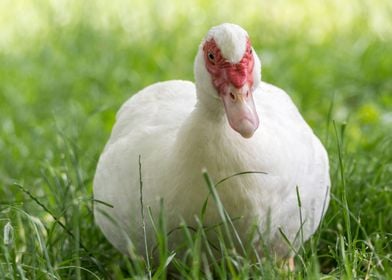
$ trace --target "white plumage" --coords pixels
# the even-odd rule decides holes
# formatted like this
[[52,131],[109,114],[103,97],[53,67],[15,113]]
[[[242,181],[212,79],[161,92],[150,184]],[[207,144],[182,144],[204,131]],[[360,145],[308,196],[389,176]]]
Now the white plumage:
[[[109,241],[121,252],[128,253],[131,240],[138,253],[144,254],[144,244],[141,213],[139,174],[139,155],[141,155],[144,207],[151,207],[154,214],[158,215],[162,197],[169,230],[176,227],[182,219],[189,225],[196,225],[194,216],[199,214],[203,204],[208,195],[208,189],[201,172],[204,167],[215,182],[239,172],[250,171],[261,171],[267,174],[247,174],[231,178],[219,186],[218,192],[225,208],[232,217],[243,217],[236,222],[237,231],[244,240],[252,225],[256,223],[262,232],[269,231],[268,243],[271,250],[283,258],[289,254],[289,248],[282,238],[279,228],[284,232],[295,248],[302,244],[297,235],[301,227],[296,190],[297,185],[302,203],[301,211],[303,223],[302,232],[304,240],[308,239],[317,228],[328,204],[330,179],[327,154],[321,143],[303,119],[287,94],[280,89],[260,81],[260,62],[254,51],[248,50],[254,65],[246,79],[250,83],[236,87],[250,91],[260,122],[260,127],[248,107],[243,107],[252,124],[243,131],[244,118],[241,125],[229,123],[229,109],[242,100],[239,93],[230,101],[222,100],[232,93],[237,93],[231,84],[221,92],[214,83],[215,76],[207,70],[208,56],[214,68],[218,63],[217,55],[223,55],[225,65],[233,65],[240,62],[246,51],[247,33],[237,25],[224,24],[211,29],[201,44],[195,60],[195,84],[187,81],[171,81],[153,84],[134,95],[120,109],[110,138],[99,160],[94,181],[94,198],[113,205],[113,209],[97,202],[95,209],[96,221]],[[213,225],[221,222],[211,199],[205,217],[205,225]],[[148,243],[152,246],[153,234],[149,218],[145,218]],[[219,51],[210,58],[212,50],[205,47],[212,39]],[[223,69],[219,77],[227,80]],[[172,240],[170,245],[175,246],[178,240]],[[239,118],[235,110],[233,119]]]

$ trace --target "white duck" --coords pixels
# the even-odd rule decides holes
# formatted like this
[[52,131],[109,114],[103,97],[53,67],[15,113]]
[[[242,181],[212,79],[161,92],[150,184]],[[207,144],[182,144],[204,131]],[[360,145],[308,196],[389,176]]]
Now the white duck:
[[[97,203],[95,209],[96,221],[109,241],[124,254],[129,252],[130,240],[140,254],[145,252],[141,213],[139,170],[139,154],[141,158],[144,207],[151,207],[153,213],[159,215],[160,200],[163,199],[168,229],[176,228],[182,219],[190,225],[195,225],[195,215],[199,215],[209,192],[201,171],[205,167],[214,182],[239,172],[250,171],[261,171],[267,174],[247,174],[230,178],[217,188],[221,200],[228,213],[233,217],[243,217],[235,224],[239,235],[245,239],[254,222],[263,233],[268,227],[268,243],[271,250],[279,257],[285,257],[291,254],[290,247],[296,248],[314,233],[328,205],[330,184],[328,157],[323,146],[303,119],[288,95],[282,90],[260,80],[261,63],[251,45],[247,32],[235,24],[223,24],[210,29],[200,46],[194,63],[195,83],[187,81],[168,81],[151,85],[130,98],[120,109],[110,138],[99,160],[94,180],[94,199],[106,202],[114,207]],[[205,218],[205,225],[219,224],[221,220],[214,206],[208,206]],[[153,247],[153,232],[149,219],[145,213],[147,244]],[[283,239],[281,232],[293,243],[289,247]],[[297,186],[302,204],[299,210],[296,190]],[[302,230],[302,238],[298,238],[298,233]],[[176,238],[170,244],[176,245]]]

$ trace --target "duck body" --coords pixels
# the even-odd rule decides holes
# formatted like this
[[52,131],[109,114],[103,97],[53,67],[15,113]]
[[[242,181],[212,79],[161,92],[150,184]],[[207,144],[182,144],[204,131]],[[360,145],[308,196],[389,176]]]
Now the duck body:
[[[235,227],[241,238],[246,239],[254,225],[265,235],[269,248],[279,256],[284,257],[291,254],[290,247],[297,248],[315,232],[328,206],[330,184],[328,158],[325,149],[306,123],[289,97],[284,91],[264,82],[257,81],[252,89],[253,101],[260,120],[260,127],[249,134],[249,130],[228,120],[226,107],[222,106],[221,99],[213,97],[203,99],[199,94],[204,90],[196,76],[196,85],[186,81],[171,81],[154,84],[133,95],[120,109],[110,138],[99,160],[94,180],[94,198],[113,206],[97,203],[95,209],[95,220],[109,241],[121,252],[128,254],[131,244],[140,255],[145,253],[144,232],[149,244],[154,244],[154,232],[147,214],[148,207],[156,218],[163,211],[169,231],[177,227],[183,221],[190,226],[196,226],[195,216],[200,215],[204,203],[209,195],[209,190],[202,174],[204,168],[215,183],[236,173],[251,171],[260,173],[249,173],[232,177],[217,186],[219,196],[230,217],[236,218]],[[209,200],[203,222],[207,226],[213,226],[222,222],[213,200]],[[178,236],[174,235],[169,244],[174,248],[179,242]],[[283,239],[281,231],[293,245],[288,246]],[[145,215],[144,222],[142,218],[141,193]],[[202,57],[198,55],[195,62],[196,75],[198,62]],[[301,201],[301,208],[298,203],[298,193]]]

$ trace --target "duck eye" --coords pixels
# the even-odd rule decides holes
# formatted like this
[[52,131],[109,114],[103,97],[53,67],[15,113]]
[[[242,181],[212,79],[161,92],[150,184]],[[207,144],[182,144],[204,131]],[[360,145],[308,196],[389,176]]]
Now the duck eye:
[[212,62],[214,62],[215,58],[213,53],[209,52],[208,55],[208,59]]
[[250,54],[252,54],[252,48],[250,48],[249,51]]

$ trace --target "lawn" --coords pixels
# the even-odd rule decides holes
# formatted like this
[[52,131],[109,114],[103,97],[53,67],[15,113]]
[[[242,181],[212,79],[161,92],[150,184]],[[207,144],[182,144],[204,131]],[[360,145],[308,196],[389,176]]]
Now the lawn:
[[[0,1],[0,237],[0,279],[92,279],[150,277],[167,278],[166,260],[173,265],[170,276],[178,278],[229,278],[356,279],[392,279],[392,4],[389,0],[301,1],[204,1],[110,1]],[[262,60],[262,79],[287,91],[328,150],[331,165],[332,199],[326,217],[316,234],[300,251],[296,258],[296,269],[293,273],[266,259],[257,260],[231,256],[217,265],[207,266],[196,247],[191,247],[193,259],[184,260],[167,252],[160,264],[151,269],[138,257],[131,261],[116,251],[105,239],[93,221],[92,180],[99,155],[109,135],[118,109],[127,98],[145,86],[158,81],[173,79],[193,80],[193,60],[202,37],[209,28],[222,22],[234,22],[244,27],[249,32],[254,48]],[[190,239],[197,240],[200,236],[195,234]]]

